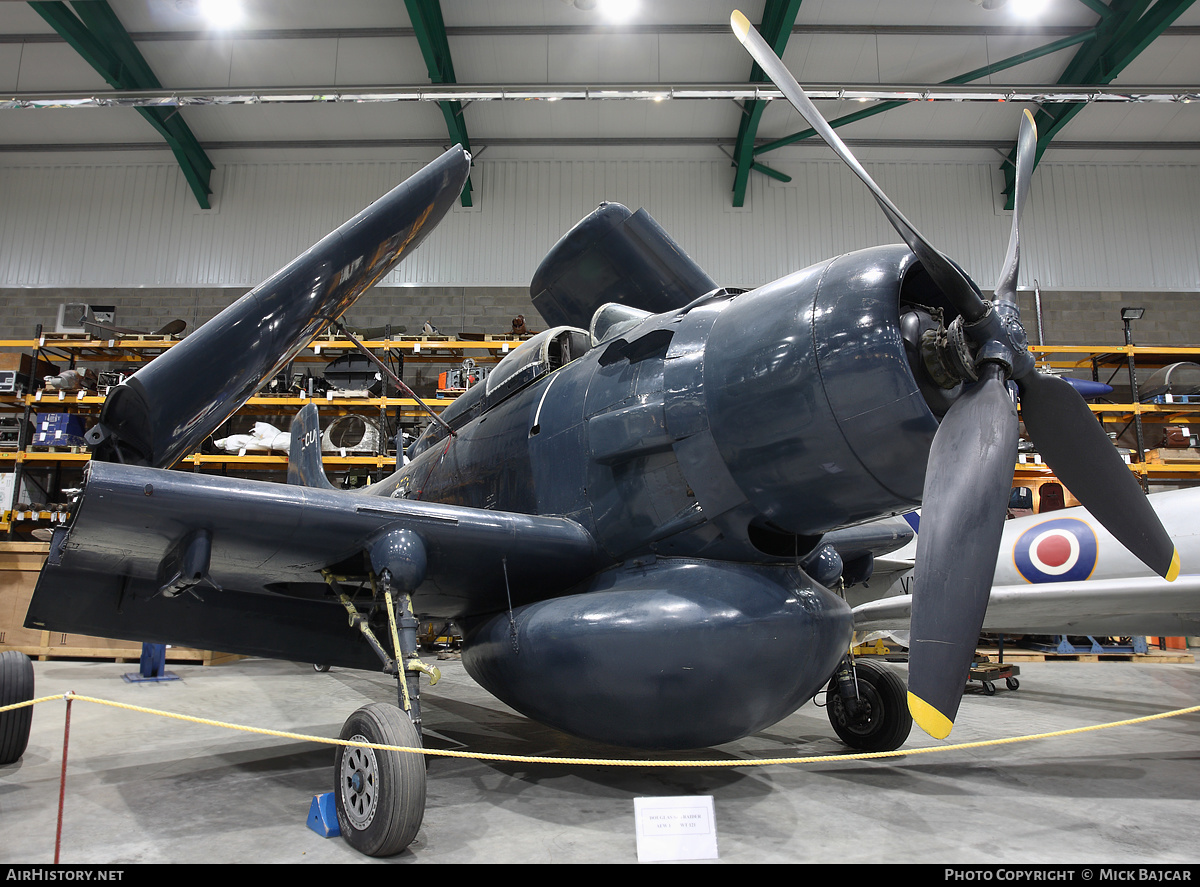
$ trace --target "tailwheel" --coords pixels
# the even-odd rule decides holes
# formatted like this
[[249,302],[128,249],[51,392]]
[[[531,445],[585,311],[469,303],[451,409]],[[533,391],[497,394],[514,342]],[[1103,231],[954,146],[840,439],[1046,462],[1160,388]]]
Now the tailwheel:
[[[339,746],[335,759],[334,774],[337,818],[342,835],[351,846],[366,855],[380,857],[395,855],[407,848],[417,834],[423,819],[426,797],[426,770],[423,755],[357,747]],[[394,705],[372,703],[354,712],[345,723],[340,735],[343,740],[413,748],[421,748],[421,739],[409,716]]]
[[[907,703],[906,685],[894,671],[868,660],[858,660],[853,665],[853,673],[856,677],[857,693],[852,689],[845,662],[829,685],[826,695],[826,710],[832,726],[840,739],[854,749],[873,752],[894,750],[904,743],[911,731],[912,719]],[[838,689],[844,685],[845,694]]]

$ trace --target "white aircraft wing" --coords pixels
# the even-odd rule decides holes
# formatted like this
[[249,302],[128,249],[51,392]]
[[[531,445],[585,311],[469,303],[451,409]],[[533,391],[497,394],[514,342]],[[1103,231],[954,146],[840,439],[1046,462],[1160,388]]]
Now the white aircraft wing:
[[[1180,636],[1200,634],[1200,575],[1182,575],[1173,583],[1154,576],[1034,585],[993,587],[983,628],[987,632],[1014,634],[1057,634],[1115,636],[1145,635],[1154,636]],[[908,629],[912,596],[905,594],[880,599],[860,605],[854,609],[856,631]]]
[[[1149,499],[1176,545],[1181,559],[1181,575],[1172,583],[1153,574],[1117,542],[1082,508],[1067,509],[1007,521],[983,630],[991,633],[1182,636],[1200,634],[1200,499],[1200,488],[1151,495]],[[904,592],[912,583],[896,581],[887,590],[887,596],[857,604],[854,609],[856,631],[908,629],[912,596]]]

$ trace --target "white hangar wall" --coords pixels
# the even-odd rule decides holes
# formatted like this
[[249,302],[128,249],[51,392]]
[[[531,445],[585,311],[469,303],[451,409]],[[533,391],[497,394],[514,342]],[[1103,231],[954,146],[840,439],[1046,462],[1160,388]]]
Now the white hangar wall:
[[[0,168],[0,287],[252,286],[419,167],[415,162],[231,163],[219,166],[215,211],[199,211],[176,165],[163,163],[118,165],[35,165]],[[476,208],[455,210],[420,250],[384,281],[385,285],[511,286],[527,284],[539,260],[561,234],[604,199],[645,207],[716,280],[751,287],[836,253],[897,239],[873,201],[836,160],[776,164],[795,178],[788,185],[755,175],[745,209],[730,207],[731,166],[725,161],[479,161],[473,173]],[[1035,173],[1028,211],[1022,285],[1054,289],[1200,290],[1200,165],[1044,164]],[[873,163],[868,169],[915,224],[981,282],[995,279],[1006,242],[1010,216],[994,210],[999,177],[996,163]]]
[[[132,302],[120,320],[131,323],[153,291],[163,306],[182,297],[199,323],[422,165],[412,161],[241,162],[217,164],[215,209],[200,211],[176,165],[164,162],[53,163],[48,161],[0,167],[0,294],[10,306],[56,299],[49,290],[117,291],[109,300]],[[842,251],[898,240],[865,190],[836,159],[773,163],[794,178],[787,184],[754,174],[745,208],[730,207],[731,167],[726,160],[479,160],[473,173],[475,207],[455,209],[417,252],[383,281],[382,287],[415,287],[432,292],[412,313],[467,321],[467,288],[504,288],[494,312],[499,316],[525,305],[523,291],[542,256],[563,232],[605,199],[647,209],[717,282],[749,288]],[[1051,292],[1185,294],[1200,290],[1200,164],[1042,163],[1034,177],[1024,224],[1022,286]],[[996,278],[1007,240],[1010,216],[999,209],[1000,172],[995,162],[867,163],[868,169],[918,227],[987,289]],[[19,310],[4,325],[30,326]]]

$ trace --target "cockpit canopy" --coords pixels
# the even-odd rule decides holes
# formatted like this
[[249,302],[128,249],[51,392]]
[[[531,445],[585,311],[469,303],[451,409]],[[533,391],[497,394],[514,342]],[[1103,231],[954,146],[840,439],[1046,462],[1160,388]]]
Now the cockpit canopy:
[[[566,326],[552,328],[536,335],[522,343],[501,360],[490,372],[485,381],[466,391],[441,413],[441,417],[450,428],[456,430],[499,403],[551,372],[583,355],[592,347],[592,340],[588,331]],[[449,431],[440,423],[432,422],[410,448],[409,456],[414,458],[434,444],[445,438]]]

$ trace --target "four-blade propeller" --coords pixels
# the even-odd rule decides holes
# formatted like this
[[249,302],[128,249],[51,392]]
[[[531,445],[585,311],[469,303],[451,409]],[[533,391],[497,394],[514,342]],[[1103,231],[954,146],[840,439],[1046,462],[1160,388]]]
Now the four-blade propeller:
[[909,707],[919,726],[936,738],[946,737],[953,726],[988,603],[1016,461],[1019,421],[1007,383],[1016,382],[1027,432],[1055,474],[1107,530],[1156,573],[1172,581],[1179,574],[1179,556],[1140,487],[1078,393],[1064,380],[1037,372],[1015,302],[1020,250],[1019,221],[1034,164],[1037,136],[1031,113],[1024,111],[1019,135],[1013,222],[1004,265],[991,302],[985,301],[967,275],[921,235],[873,180],[819,112],[784,65],[740,11],[731,15],[732,29],[754,59],[811,126],[867,186],[890,222],[959,315],[950,326],[969,347],[972,360],[960,370],[968,387],[943,417],[929,454],[923,497],[924,508],[915,569],[909,663]]

